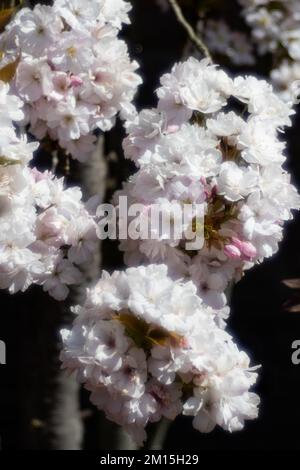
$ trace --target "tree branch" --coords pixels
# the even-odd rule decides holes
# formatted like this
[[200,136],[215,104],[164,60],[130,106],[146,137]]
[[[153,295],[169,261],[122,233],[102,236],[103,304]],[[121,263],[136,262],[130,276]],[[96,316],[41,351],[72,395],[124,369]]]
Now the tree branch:
[[212,58],[208,49],[204,42],[202,40],[196,33],[192,27],[188,22],[184,16],[181,8],[177,1],[178,0],[168,0],[170,5],[174,12],[179,22],[185,29],[191,41],[192,41],[205,57],[206,57],[212,62]]

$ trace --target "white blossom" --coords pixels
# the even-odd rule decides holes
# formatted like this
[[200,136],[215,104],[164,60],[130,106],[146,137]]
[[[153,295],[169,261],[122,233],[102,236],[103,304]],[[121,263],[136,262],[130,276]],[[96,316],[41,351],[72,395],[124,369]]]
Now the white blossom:
[[197,26],[200,34],[204,36],[205,43],[210,51],[213,55],[218,54],[229,58],[232,63],[236,65],[253,65],[255,62],[253,47],[246,34],[242,32],[231,30],[227,24],[222,20],[213,20],[211,19],[206,21],[200,21]]
[[91,401],[106,414],[107,418],[122,426],[140,446],[146,438],[145,429],[148,423],[157,422],[163,417],[173,420],[182,413],[194,416],[193,426],[203,432],[208,432],[218,425],[231,432],[242,428],[246,419],[253,419],[257,416],[258,396],[248,390],[256,381],[257,374],[250,368],[248,356],[237,348],[228,333],[217,325],[215,316],[220,314],[205,305],[196,293],[196,287],[190,282],[175,282],[167,276],[167,265],[150,265],[146,267],[132,268],[122,272],[114,272],[111,276],[105,273],[95,286],[87,291],[87,297],[83,306],[78,306],[73,310],[77,314],[72,329],[61,331],[64,347],[61,357],[64,368],[76,373],[78,379],[91,393]]
[[[190,59],[173,67],[172,72],[163,76],[157,93],[159,98],[158,109],[144,110],[126,125],[128,134],[123,143],[125,157],[132,159],[139,169],[113,198],[118,207],[119,196],[127,196],[129,203],[140,203],[146,207],[140,219],[148,219],[150,224],[153,207],[159,208],[162,215],[162,220],[169,220],[175,203],[183,208],[186,203],[197,204],[201,209],[193,210],[188,220],[180,224],[180,216],[171,218],[178,229],[178,236],[169,236],[162,230],[157,237],[121,240],[120,249],[125,252],[125,262],[131,266],[147,263],[164,263],[168,265],[170,274],[175,278],[192,277],[204,301],[215,308],[222,307],[225,302],[225,291],[229,283],[240,280],[243,271],[275,253],[282,238],[283,222],[292,218],[292,209],[299,209],[300,199],[283,166],[286,160],[285,143],[282,137],[284,127],[291,124],[291,117],[294,113],[291,101],[285,102],[276,95],[270,83],[252,76],[230,78],[223,71],[203,60]],[[195,238],[198,232],[204,236],[204,246],[193,251],[186,248],[186,241]]]
[[[65,189],[63,179],[58,179],[50,172],[40,172],[35,168],[29,168],[35,150],[39,147],[37,143],[28,143],[25,135],[19,136],[13,122],[23,120],[22,101],[10,93],[9,86],[0,82],[0,149],[1,153],[0,170],[0,288],[7,289],[12,293],[26,290],[33,284],[42,285],[44,290],[58,300],[64,300],[68,294],[70,285],[82,283],[82,276],[79,266],[90,261],[97,247],[96,224],[94,216],[89,211],[89,204],[83,205],[81,191],[77,187]],[[31,88],[31,94],[36,92]]]
[[[123,23],[129,23],[128,13],[131,7],[129,3],[122,0],[93,0],[88,2],[81,0],[55,0],[53,6],[36,5],[33,9],[23,8],[14,17],[0,37],[0,41],[6,54],[2,59],[1,65],[17,60],[16,76],[12,84],[15,93],[23,100],[25,116],[24,123],[29,125],[30,132],[40,140],[46,137],[58,142],[59,146],[74,158],[83,161],[87,159],[95,148],[93,134],[98,129],[106,131],[112,128],[119,113],[123,119],[131,118],[136,112],[132,102],[141,79],[136,72],[139,64],[130,60],[126,43],[117,37]],[[10,44],[8,50],[4,44]]]

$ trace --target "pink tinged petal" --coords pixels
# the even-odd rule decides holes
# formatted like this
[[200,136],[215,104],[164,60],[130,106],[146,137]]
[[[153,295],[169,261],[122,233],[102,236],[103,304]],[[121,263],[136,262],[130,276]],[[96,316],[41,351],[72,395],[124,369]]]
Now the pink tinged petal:
[[237,247],[242,254],[248,258],[252,258],[256,257],[257,253],[257,251],[255,247],[251,242],[243,241],[235,237],[232,237],[232,244]]
[[176,133],[180,128],[181,127],[175,124],[172,124],[168,126],[166,131],[168,135],[169,134]]
[[250,242],[243,242],[242,245],[241,250],[243,254],[244,255],[248,258],[255,258],[257,254],[257,251],[254,245]]
[[224,250],[225,255],[232,259],[240,259],[242,255],[241,251],[234,245],[232,244],[228,245],[225,245]]
[[77,87],[82,85],[83,84],[83,80],[79,77],[74,75],[72,75],[70,79],[71,81],[71,86],[73,87]]
[[231,239],[232,245],[236,246],[241,252],[242,250],[243,241],[236,237],[232,237]]

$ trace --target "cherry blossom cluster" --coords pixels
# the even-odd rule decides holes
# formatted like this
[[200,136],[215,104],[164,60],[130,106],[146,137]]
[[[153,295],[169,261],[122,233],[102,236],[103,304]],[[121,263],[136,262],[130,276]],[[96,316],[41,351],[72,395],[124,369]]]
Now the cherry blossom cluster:
[[91,393],[91,401],[106,414],[107,418],[122,426],[140,446],[146,438],[145,426],[149,423],[157,422],[164,417],[172,421],[181,413],[193,417],[193,426],[201,432],[211,432],[217,424],[230,432],[243,429],[245,419],[256,419],[259,397],[248,390],[256,381],[257,375],[254,368],[250,368],[248,356],[237,348],[229,334],[218,326],[219,317],[227,314],[227,309],[217,312],[202,303],[192,282],[175,282],[167,276],[167,265],[151,265],[147,267],[130,268],[123,272],[105,273],[96,285],[88,291],[85,305],[73,308],[77,315],[72,330],[62,330],[64,349],[61,356],[63,367],[77,374],[77,378]]
[[0,38],[1,50],[7,51],[1,65],[16,61],[18,65],[13,85],[15,93],[26,103],[24,123],[29,125],[30,132],[39,140],[46,138],[58,142],[60,147],[74,158],[83,161],[88,157],[94,149],[96,139],[92,132],[98,129],[105,131],[111,129],[119,112],[124,119],[136,112],[132,102],[141,79],[136,73],[137,63],[130,60],[126,43],[117,37],[123,23],[129,23],[128,12],[130,8],[129,3],[121,0],[56,0],[53,6],[36,5],[33,10],[24,8],[19,11]]
[[[232,64],[240,66],[250,66],[255,64],[257,52],[260,56],[270,52],[273,57],[273,69],[270,75],[271,80],[276,90],[285,101],[297,102],[300,88],[300,9],[298,0],[280,0],[275,2],[271,0],[238,0],[242,8],[241,14],[250,28],[252,38],[244,32],[233,30],[230,25],[230,18],[223,19],[226,14],[226,8],[223,13],[219,4],[215,6],[213,2],[209,3],[197,26],[198,31],[214,58],[223,60],[225,57]],[[163,12],[169,9],[169,3],[165,0],[157,0]]]
[[[300,61],[290,61],[286,59],[281,62],[279,66],[271,71],[270,76],[272,82],[277,92],[282,99],[286,101],[290,101],[296,103],[294,104],[299,104],[300,86]],[[300,28],[300,22],[299,24],[299,30]]]
[[12,293],[25,290],[32,284],[39,284],[57,300],[65,299],[69,290],[67,286],[81,282],[82,276],[79,266],[88,261],[96,247],[96,224],[93,217],[89,212],[93,204],[92,200],[85,206],[82,201],[81,191],[77,187],[64,189],[64,180],[56,178],[51,172],[40,173],[36,168],[30,168],[28,164],[33,159],[33,153],[38,147],[38,143],[29,143],[25,135],[18,135],[12,121],[23,120],[22,101],[9,93],[9,85],[0,82],[0,228],[0,288],[7,289]]
[[247,23],[251,28],[252,34],[258,45],[260,53],[264,53],[277,50],[279,45],[283,46],[287,51],[290,57],[294,60],[300,60],[300,40],[299,31],[300,9],[298,0],[280,0],[275,2],[272,0],[238,0],[244,8],[242,13],[245,18]]
[[300,5],[298,0],[280,0],[275,2],[271,0],[238,0],[243,7],[242,14],[251,29],[252,35],[258,47],[258,53],[262,54],[269,53],[274,54],[276,66],[274,70],[271,74],[271,78],[284,99],[291,100],[295,99],[299,90],[292,87],[293,83],[300,80]]
[[[255,57],[252,43],[247,34],[241,31],[231,29],[227,22],[222,19],[215,19],[215,13],[219,14],[219,10],[215,11],[213,1],[211,5],[208,1],[205,7],[205,15],[198,13],[201,17],[197,25],[197,32],[203,39],[210,52],[215,58],[219,56],[228,58],[233,65],[255,65]],[[170,5],[168,0],[156,0],[157,3],[163,13],[164,13],[170,10]],[[195,50],[195,55],[198,53]]]
[[204,21],[200,21],[197,26],[200,34],[204,39],[206,45],[214,57],[220,55],[228,58],[233,65],[255,65],[255,58],[253,50],[253,46],[247,35],[244,32],[232,30],[224,20],[217,20],[209,19]]
[[[156,91],[159,99],[157,109],[144,110],[132,121],[127,123],[128,135],[124,141],[125,156],[137,164],[138,170],[115,196],[116,205],[120,195],[126,195],[131,203],[141,203],[144,208],[140,217],[147,217],[153,204],[161,206],[162,217],[169,218],[175,200],[183,205],[188,202],[203,206],[204,224],[195,213],[190,222],[190,227],[182,226],[182,237],[171,237],[162,232],[158,239],[121,240],[120,248],[125,252],[125,262],[131,266],[147,263],[166,263],[169,267],[169,273],[174,277],[189,277],[195,282],[204,301],[215,308],[220,308],[226,303],[225,290],[230,282],[239,280],[245,270],[276,252],[283,233],[283,222],[292,218],[291,210],[300,208],[300,199],[295,188],[291,185],[289,174],[283,169],[285,142],[278,136],[278,131],[291,124],[292,107],[274,94],[271,84],[251,76],[238,77],[233,80],[223,71],[210,64],[207,59],[201,61],[191,58],[185,62],[176,64],[171,72],[161,77],[161,87]],[[203,231],[205,243],[202,249],[194,251],[185,249],[184,235],[189,229],[193,232]]]

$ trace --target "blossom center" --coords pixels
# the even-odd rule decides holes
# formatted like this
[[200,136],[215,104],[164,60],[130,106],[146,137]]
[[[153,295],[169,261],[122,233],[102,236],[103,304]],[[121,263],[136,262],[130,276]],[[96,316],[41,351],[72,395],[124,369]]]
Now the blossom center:
[[150,325],[145,321],[132,315],[130,311],[123,311],[115,316],[115,319],[121,323],[125,328],[127,336],[131,338],[137,346],[142,348],[145,350],[150,350],[153,346],[158,345],[164,346],[170,344],[174,346],[179,346],[182,342],[183,338],[177,334],[164,329],[155,325]]

